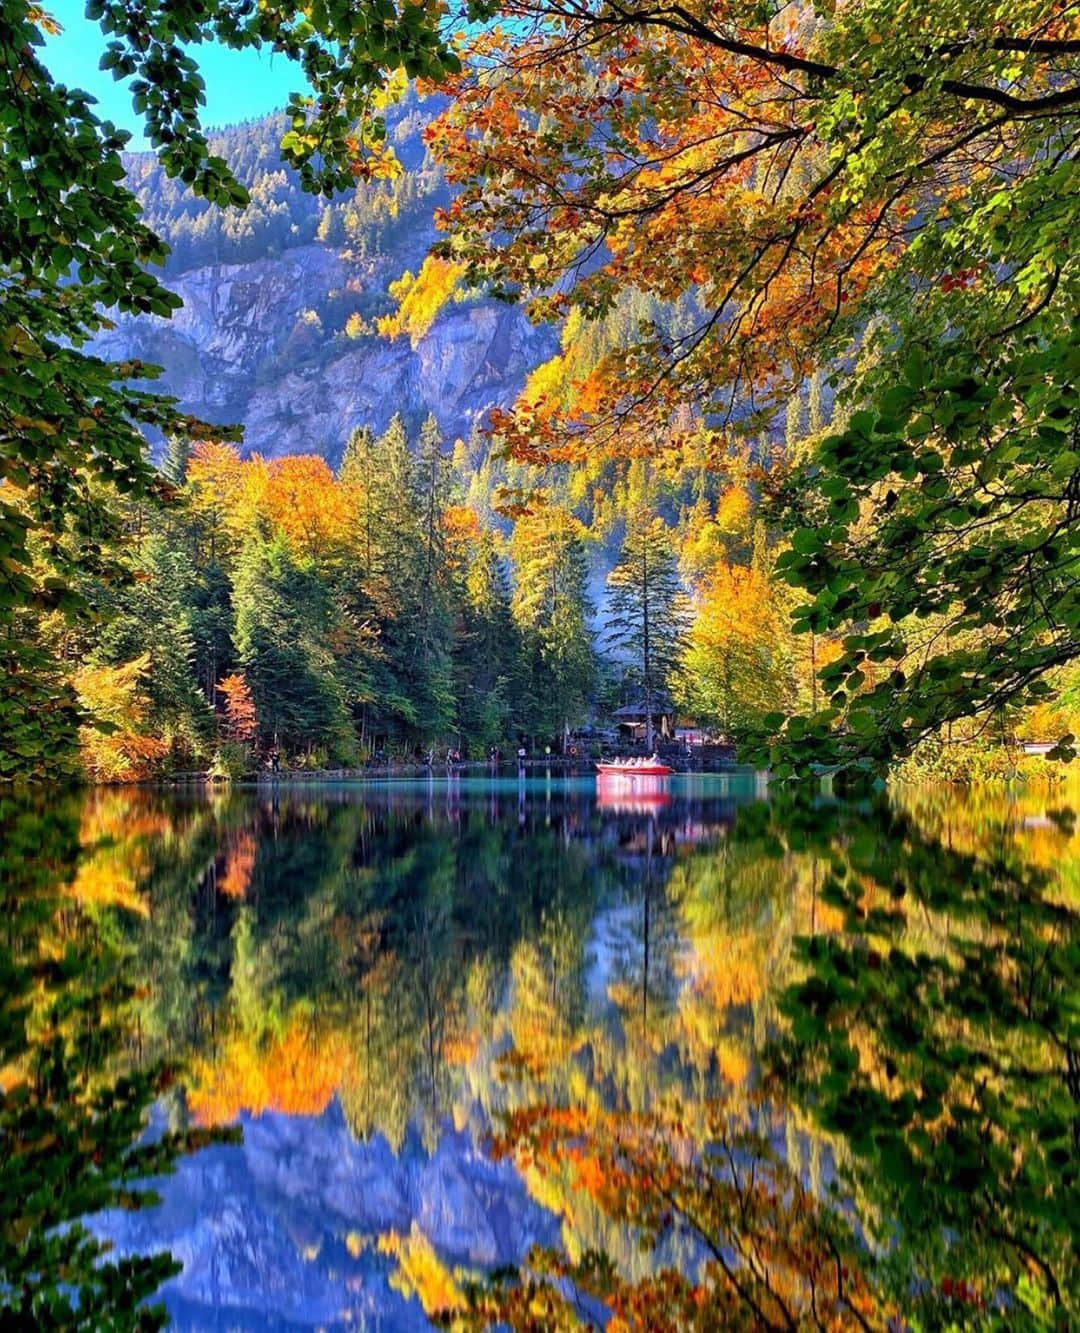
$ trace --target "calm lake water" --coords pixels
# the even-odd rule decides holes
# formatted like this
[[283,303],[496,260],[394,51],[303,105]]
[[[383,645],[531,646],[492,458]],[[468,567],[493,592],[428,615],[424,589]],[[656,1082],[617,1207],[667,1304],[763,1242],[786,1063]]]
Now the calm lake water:
[[[831,1326],[881,1326],[917,1311],[927,1328],[982,1319],[1066,1327],[1072,1300],[1077,1095],[1075,912],[1080,905],[1080,842],[1065,791],[917,791],[851,804],[823,795],[763,802],[752,778],[687,776],[656,788],[597,790],[595,782],[472,780],[179,793],[109,790],[0,802],[11,904],[27,892],[55,894],[55,907],[7,941],[14,950],[56,951],[58,939],[109,952],[131,992],[123,1002],[124,1039],[108,1067],[175,1064],[177,1080],[153,1111],[154,1128],[241,1124],[243,1142],[198,1151],[160,1184],[161,1206],[94,1219],[122,1254],[169,1249],[184,1268],[162,1291],[176,1327],[193,1329],[428,1328],[430,1315],[461,1300],[467,1276],[518,1263],[537,1245],[575,1262],[592,1250],[613,1261],[625,1291],[668,1268],[739,1303],[723,1272],[741,1265],[762,1288],[746,1327],[813,1327],[813,1232],[803,1260],[786,1239],[819,1211],[850,1227],[852,1295]],[[654,1189],[662,1205],[654,1217],[633,1211]],[[746,1196],[723,1193],[753,1168]]]

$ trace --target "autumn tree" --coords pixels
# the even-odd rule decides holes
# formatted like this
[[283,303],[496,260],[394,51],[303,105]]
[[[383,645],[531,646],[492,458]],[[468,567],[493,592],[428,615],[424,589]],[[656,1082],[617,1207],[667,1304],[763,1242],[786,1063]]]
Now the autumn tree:
[[80,731],[84,768],[91,778],[106,781],[133,781],[148,776],[154,764],[168,752],[168,743],[152,733],[148,725],[148,704],[145,691],[150,658],[145,654],[119,666],[86,667],[75,675],[74,687],[89,720]]
[[700,592],[695,615],[675,679],[675,694],[681,705],[703,723],[718,727],[726,736],[744,739],[760,730],[765,715],[785,708],[792,700],[791,666],[788,657],[788,636],[783,604],[767,576],[757,567],[718,564]]
[[430,329],[442,307],[453,298],[459,285],[462,272],[461,266],[433,255],[427,255],[417,276],[407,272],[390,284],[389,293],[399,306],[395,312],[377,320],[377,331],[386,338],[393,338],[407,334],[414,349]]
[[253,697],[244,675],[240,672],[224,677],[218,686],[218,692],[224,696],[224,711],[223,732],[228,740],[243,744],[251,743],[257,735],[257,716]]

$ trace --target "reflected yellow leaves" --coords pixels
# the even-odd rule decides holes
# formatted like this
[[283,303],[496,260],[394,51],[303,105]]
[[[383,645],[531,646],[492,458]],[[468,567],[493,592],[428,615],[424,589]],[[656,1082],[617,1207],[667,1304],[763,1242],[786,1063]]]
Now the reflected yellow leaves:
[[453,1274],[440,1258],[431,1243],[414,1221],[407,1235],[391,1231],[378,1239],[378,1251],[391,1256],[397,1261],[397,1268],[391,1278],[391,1285],[407,1298],[416,1297],[429,1317],[455,1311],[465,1306],[463,1294]]

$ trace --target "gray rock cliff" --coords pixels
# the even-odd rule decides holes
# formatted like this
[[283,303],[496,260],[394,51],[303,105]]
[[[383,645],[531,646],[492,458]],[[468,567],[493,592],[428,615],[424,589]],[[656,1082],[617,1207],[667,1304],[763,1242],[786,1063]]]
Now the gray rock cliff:
[[531,325],[521,310],[489,301],[450,302],[414,349],[407,337],[389,339],[372,332],[356,337],[326,331],[321,313],[336,293],[367,289],[376,300],[398,274],[387,260],[361,265],[324,246],[312,244],[284,251],[279,257],[192,269],[168,280],[185,304],[169,321],[147,317],[121,319],[95,342],[94,351],[113,360],[138,357],[165,367],[157,386],[178,398],[184,409],[213,422],[244,425],[244,450],[270,457],[313,451],[336,463],[351,429],[362,424],[381,431],[397,411],[413,426],[433,412],[447,440],[465,436],[490,407],[511,405],[532,369],[558,351],[554,331]]

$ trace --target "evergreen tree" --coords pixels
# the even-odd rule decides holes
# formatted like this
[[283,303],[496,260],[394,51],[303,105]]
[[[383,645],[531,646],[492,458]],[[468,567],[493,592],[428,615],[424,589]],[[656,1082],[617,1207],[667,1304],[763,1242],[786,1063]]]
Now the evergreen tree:
[[689,604],[681,584],[672,534],[662,519],[653,512],[652,489],[644,467],[631,483],[631,502],[626,521],[626,530],[618,561],[609,575],[606,609],[607,644],[628,655],[630,662],[629,678],[640,688],[645,716],[647,748],[652,748],[654,738],[653,715],[660,695],[676,665],[689,618]]
[[188,462],[191,454],[191,440],[185,435],[170,435],[166,442],[166,449],[161,468],[162,475],[176,487],[181,487],[186,479]]
[[522,644],[511,614],[509,586],[504,565],[498,554],[495,535],[491,530],[482,528],[466,559],[457,595],[459,610],[454,648],[455,688],[458,722],[463,733],[474,740],[481,753],[508,739],[511,710],[522,689],[521,666]]
[[452,653],[453,631],[451,592],[446,568],[445,515],[450,497],[451,477],[449,461],[443,454],[441,434],[436,419],[430,414],[422,424],[413,474],[415,491],[414,523],[419,533],[419,563],[415,615],[414,686],[420,711],[419,724],[430,733],[441,734],[453,725],[455,712]]
[[239,660],[256,704],[260,743],[277,745],[299,755],[323,748],[329,760],[348,761],[354,757],[354,744],[342,687],[328,643],[332,627],[327,589],[311,565],[298,563],[284,537],[279,534],[267,540],[255,534],[241,551],[234,577],[235,637]]
[[372,488],[373,519],[377,532],[378,572],[388,577],[406,602],[414,602],[418,567],[417,555],[421,535],[415,505],[417,483],[415,467],[404,422],[400,414],[395,414],[384,433],[375,443],[375,471]]
[[380,529],[379,497],[379,459],[374,433],[369,426],[358,426],[351,432],[346,444],[338,471],[338,480],[354,489],[356,550],[361,562],[364,578],[369,581],[373,580],[378,566],[378,549]]
[[560,728],[564,735],[583,716],[596,680],[596,661],[589,621],[593,608],[589,598],[583,526],[567,509],[547,504],[517,521],[510,544],[516,570],[511,612],[526,646],[528,687],[520,699],[520,718],[527,732],[550,735]]
[[197,583],[196,573],[185,550],[172,547],[161,535],[153,534],[141,543],[138,561],[142,577],[121,591],[109,621],[102,630],[92,659],[99,665],[119,666],[146,655],[147,665],[143,689],[148,702],[147,722],[151,732],[186,757],[203,752],[213,733],[213,713],[204,695],[196,687],[193,670],[195,654],[192,619]]

